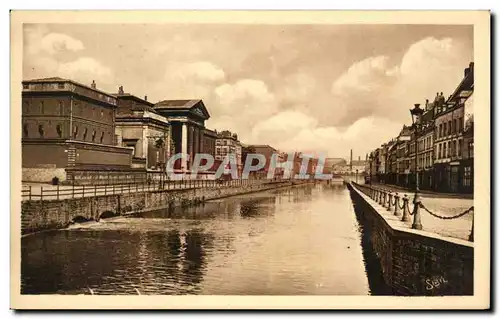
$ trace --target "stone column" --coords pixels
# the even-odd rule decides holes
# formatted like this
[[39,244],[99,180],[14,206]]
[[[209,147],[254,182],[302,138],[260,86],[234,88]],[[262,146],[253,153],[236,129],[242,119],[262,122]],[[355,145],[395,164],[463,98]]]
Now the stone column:
[[[186,123],[182,123],[181,140],[181,153],[183,154],[187,154],[187,128]],[[181,161],[181,168],[183,172],[187,169],[187,163],[186,158],[183,158]]]

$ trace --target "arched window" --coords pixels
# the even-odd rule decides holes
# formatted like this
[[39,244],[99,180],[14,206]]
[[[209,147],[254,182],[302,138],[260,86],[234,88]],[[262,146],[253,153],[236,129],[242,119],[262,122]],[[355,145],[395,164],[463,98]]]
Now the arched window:
[[76,125],[73,130],[73,138],[76,139],[78,135],[78,128]]
[[92,138],[92,142],[95,142],[96,131],[94,130],[93,129]]
[[102,132],[100,138],[100,142],[102,145],[104,137],[104,132]]
[[43,124],[39,124],[38,129],[39,133],[41,137],[44,137],[44,126]]
[[59,123],[56,127],[56,131],[58,135],[58,137],[62,137],[62,128],[60,124]]
[[86,127],[84,130],[83,136],[83,140],[86,140],[88,130]]

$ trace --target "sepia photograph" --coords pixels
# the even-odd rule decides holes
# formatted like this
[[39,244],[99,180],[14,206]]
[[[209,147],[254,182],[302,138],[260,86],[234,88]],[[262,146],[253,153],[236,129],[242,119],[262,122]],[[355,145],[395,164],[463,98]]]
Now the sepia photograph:
[[11,192],[11,307],[16,309],[143,308],[350,308],[443,308],[488,309],[490,301],[490,100],[489,11],[437,12],[169,12],[11,11],[11,95]]

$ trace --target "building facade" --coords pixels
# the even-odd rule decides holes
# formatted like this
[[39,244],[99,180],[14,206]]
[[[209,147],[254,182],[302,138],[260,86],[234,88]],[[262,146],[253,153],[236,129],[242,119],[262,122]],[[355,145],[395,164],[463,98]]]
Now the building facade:
[[174,154],[183,154],[185,158],[177,160],[174,164],[174,169],[186,173],[190,172],[194,158],[197,153],[201,154],[205,127],[203,123],[211,117],[202,100],[165,100],[155,104],[154,109],[157,113],[165,117],[170,124],[170,128],[173,145]]
[[56,77],[22,81],[22,153],[23,181],[49,182],[55,176],[62,182],[73,179],[73,170],[95,170],[104,169],[117,170],[130,168],[132,159],[132,149],[115,145],[115,114],[117,106],[117,99],[112,95],[97,89],[95,82],[88,86],[66,79]]
[[116,126],[115,133],[118,145],[133,148],[132,168],[142,168],[153,171],[165,171],[165,165],[170,157],[172,152],[172,145],[169,122],[165,117],[158,114],[153,108],[154,104],[147,101],[147,96],[143,99],[128,93],[124,93],[123,87],[120,87],[117,96],[118,106],[116,116]]
[[[474,65],[472,61],[464,71],[464,77],[452,94],[445,100],[443,93],[437,93],[433,103],[426,100],[425,109],[422,116],[422,123],[416,136],[413,126],[404,126],[395,143],[388,150],[389,165],[385,175],[389,175],[386,182],[406,187],[415,187],[416,181],[416,171],[418,171],[420,189],[457,193],[473,193],[474,160],[473,108],[474,74]],[[380,150],[372,151],[370,158],[372,168],[377,166],[380,160],[375,154]]]
[[[235,162],[237,166],[238,176],[241,176],[242,170],[242,147],[241,143],[238,139],[238,135],[229,131],[225,130],[217,133],[217,137],[215,145],[215,159],[222,162],[227,155],[232,159],[230,160]],[[226,175],[230,172],[230,168],[227,167]]]

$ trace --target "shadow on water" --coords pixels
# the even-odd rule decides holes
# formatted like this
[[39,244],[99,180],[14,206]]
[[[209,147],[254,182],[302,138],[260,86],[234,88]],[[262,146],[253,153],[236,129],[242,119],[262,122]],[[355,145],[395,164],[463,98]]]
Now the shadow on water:
[[386,283],[383,276],[380,260],[373,249],[373,245],[371,241],[371,231],[369,227],[364,227],[368,224],[365,220],[364,213],[362,205],[357,204],[355,200],[353,200],[351,194],[351,199],[352,203],[358,223],[359,230],[361,234],[361,243],[364,262],[368,280],[371,295],[392,295],[391,289]]

